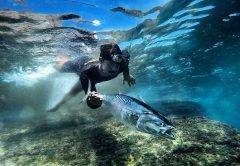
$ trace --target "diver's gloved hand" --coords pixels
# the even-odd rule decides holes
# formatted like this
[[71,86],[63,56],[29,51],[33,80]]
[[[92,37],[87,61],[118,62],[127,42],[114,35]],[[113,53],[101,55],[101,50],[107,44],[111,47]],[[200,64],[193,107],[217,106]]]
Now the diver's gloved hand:
[[123,84],[125,84],[125,82],[127,82],[129,86],[136,84],[135,78],[131,75],[127,75],[129,76],[124,76]]
[[101,107],[102,103],[102,99],[97,92],[93,91],[94,92],[91,92],[87,98],[87,104],[90,108],[95,109]]

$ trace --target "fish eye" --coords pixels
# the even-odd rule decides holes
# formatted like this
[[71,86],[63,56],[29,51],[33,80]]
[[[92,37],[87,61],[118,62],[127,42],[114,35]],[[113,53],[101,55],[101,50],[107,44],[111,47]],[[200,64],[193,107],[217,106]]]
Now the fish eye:
[[164,125],[161,121],[159,124],[162,128]]

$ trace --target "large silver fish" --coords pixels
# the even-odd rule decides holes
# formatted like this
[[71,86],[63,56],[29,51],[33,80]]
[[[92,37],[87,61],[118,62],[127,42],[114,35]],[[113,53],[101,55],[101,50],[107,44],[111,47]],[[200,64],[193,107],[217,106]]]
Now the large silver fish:
[[[154,135],[166,137],[172,139],[174,139],[174,135],[172,132],[173,128],[174,128],[170,121],[168,120],[156,110],[151,107],[143,102],[139,100],[129,96],[121,94],[113,94],[109,95],[99,94],[97,95],[102,99],[103,103],[109,106],[111,106],[111,113],[118,119],[124,122],[133,126],[140,131]],[[85,98],[85,101],[90,92],[90,90],[88,90],[88,92]]]
[[120,118],[125,122],[135,127],[139,130],[147,133],[160,136],[164,136],[168,138],[174,139],[174,134],[172,133],[173,127],[173,125],[162,115],[157,111],[148,105],[141,101],[129,96],[121,94],[109,95],[103,95],[101,94],[100,96],[105,104],[110,105],[112,109],[111,108],[111,112],[116,118]]

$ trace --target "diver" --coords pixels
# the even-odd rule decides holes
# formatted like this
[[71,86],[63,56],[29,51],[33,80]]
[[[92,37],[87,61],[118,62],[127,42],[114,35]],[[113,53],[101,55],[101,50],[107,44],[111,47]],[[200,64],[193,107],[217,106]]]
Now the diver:
[[100,107],[102,103],[101,99],[98,95],[95,85],[96,84],[101,82],[110,80],[116,77],[121,73],[123,73],[123,85],[126,81],[130,87],[135,84],[135,79],[129,72],[129,66],[128,68],[129,63],[130,55],[126,49],[121,51],[118,45],[114,43],[107,44],[101,45],[100,50],[100,54],[99,61],[94,60],[87,56],[83,56],[71,61],[64,60],[59,63],[56,67],[60,72],[67,72],[76,73],[80,77],[79,80],[68,93],[64,96],[62,100],[53,107],[47,111],[51,112],[58,111],[59,107],[83,90],[86,94],[88,89],[89,79],[91,83],[91,92],[87,99],[87,103],[90,108],[95,109]]

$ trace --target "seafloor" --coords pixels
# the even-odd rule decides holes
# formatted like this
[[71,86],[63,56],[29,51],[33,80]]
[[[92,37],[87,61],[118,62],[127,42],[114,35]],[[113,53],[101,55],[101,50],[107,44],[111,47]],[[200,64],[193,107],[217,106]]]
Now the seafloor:
[[171,140],[142,133],[128,127],[116,121],[102,110],[82,111],[80,112],[75,110],[73,114],[66,114],[65,120],[52,122],[44,121],[41,119],[26,123],[6,125],[1,133],[0,158],[0,162],[4,165],[240,165],[240,133],[235,129],[221,123],[204,118],[196,117],[169,117],[175,125],[175,140]]

